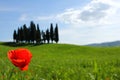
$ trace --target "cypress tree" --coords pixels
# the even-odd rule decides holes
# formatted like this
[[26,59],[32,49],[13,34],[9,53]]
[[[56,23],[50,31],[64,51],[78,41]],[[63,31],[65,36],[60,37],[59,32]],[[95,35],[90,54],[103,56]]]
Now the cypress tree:
[[31,21],[30,26],[30,39],[33,44],[34,42],[36,39],[35,40],[36,36],[36,27],[33,21]]
[[20,38],[20,29],[18,27],[17,34],[17,38],[16,42],[18,42],[19,44]]
[[49,43],[50,39],[49,29],[47,29],[46,32],[46,37],[47,43]]
[[27,27],[25,23],[23,26],[23,39],[26,43],[27,41],[27,35],[28,37],[27,32]]
[[53,42],[53,36],[54,38],[53,29],[53,24],[51,22],[50,27],[50,37],[52,44]]
[[23,28],[21,26],[20,31],[20,41],[23,42],[24,38]]
[[41,41],[41,35],[38,23],[37,25],[37,29],[36,34],[36,43],[40,43]]
[[56,25],[54,35],[54,39],[57,44],[59,40],[58,26],[56,23]]
[[30,28],[31,27],[27,28],[27,33],[26,31],[27,38],[26,38],[28,43],[30,43],[31,37]]
[[42,31],[42,40],[45,44],[46,40],[46,35],[44,31]]
[[16,30],[14,30],[13,37],[14,42],[16,42],[17,36]]

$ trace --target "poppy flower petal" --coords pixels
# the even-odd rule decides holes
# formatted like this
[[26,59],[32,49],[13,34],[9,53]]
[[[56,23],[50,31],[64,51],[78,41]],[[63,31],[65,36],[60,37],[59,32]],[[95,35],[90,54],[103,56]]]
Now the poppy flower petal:
[[18,60],[14,59],[13,58],[12,62],[15,66],[19,67],[20,65],[20,67],[25,65],[25,60],[21,60],[17,59]]
[[8,51],[8,55],[7,53],[8,57],[8,58],[12,63],[12,64],[16,65],[15,66],[20,68],[20,70],[24,70],[23,71],[28,69],[28,66],[32,57],[32,56],[31,52],[27,49],[23,48],[19,48],[17,49]]
[[11,61],[11,58],[13,58],[14,50],[12,50],[8,52],[8,57]]

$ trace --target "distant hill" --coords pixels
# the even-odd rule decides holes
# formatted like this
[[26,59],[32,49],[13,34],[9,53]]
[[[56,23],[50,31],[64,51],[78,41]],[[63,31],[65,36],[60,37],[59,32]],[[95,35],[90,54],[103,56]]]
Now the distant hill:
[[120,41],[112,41],[114,42],[109,42],[97,43],[89,44],[86,46],[104,46],[106,47],[109,46],[107,47],[112,46],[120,46]]

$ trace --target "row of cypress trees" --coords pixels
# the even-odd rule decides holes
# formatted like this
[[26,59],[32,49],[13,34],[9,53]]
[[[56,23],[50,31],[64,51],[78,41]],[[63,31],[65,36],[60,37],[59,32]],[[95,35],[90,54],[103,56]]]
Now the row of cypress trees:
[[18,30],[14,30],[13,34],[13,38],[14,42],[19,43],[38,43],[36,44],[42,43],[46,43],[47,40],[47,43],[51,43],[49,42],[53,43],[54,40],[57,44],[59,40],[58,25],[56,24],[55,28],[53,28],[53,24],[51,22],[50,27],[50,29],[48,29],[45,31],[39,29],[39,24],[35,25],[36,24],[32,21],[31,20],[30,25],[28,28],[25,23],[22,27],[18,28]]

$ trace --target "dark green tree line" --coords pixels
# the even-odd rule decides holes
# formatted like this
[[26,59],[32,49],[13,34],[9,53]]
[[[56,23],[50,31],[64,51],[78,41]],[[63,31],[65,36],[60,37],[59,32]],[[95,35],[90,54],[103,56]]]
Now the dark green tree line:
[[39,24],[35,25],[36,24],[32,21],[31,20],[30,25],[29,27],[25,26],[27,25],[25,24],[17,29],[18,30],[14,30],[13,34],[13,38],[14,42],[19,43],[36,43],[37,44],[46,43],[47,40],[47,43],[51,43],[49,42],[53,43],[54,40],[57,44],[59,40],[59,38],[58,25],[56,24],[55,28],[53,28],[53,24],[51,22],[50,27],[51,28],[44,31],[43,30],[41,31],[40,27],[39,29]]

